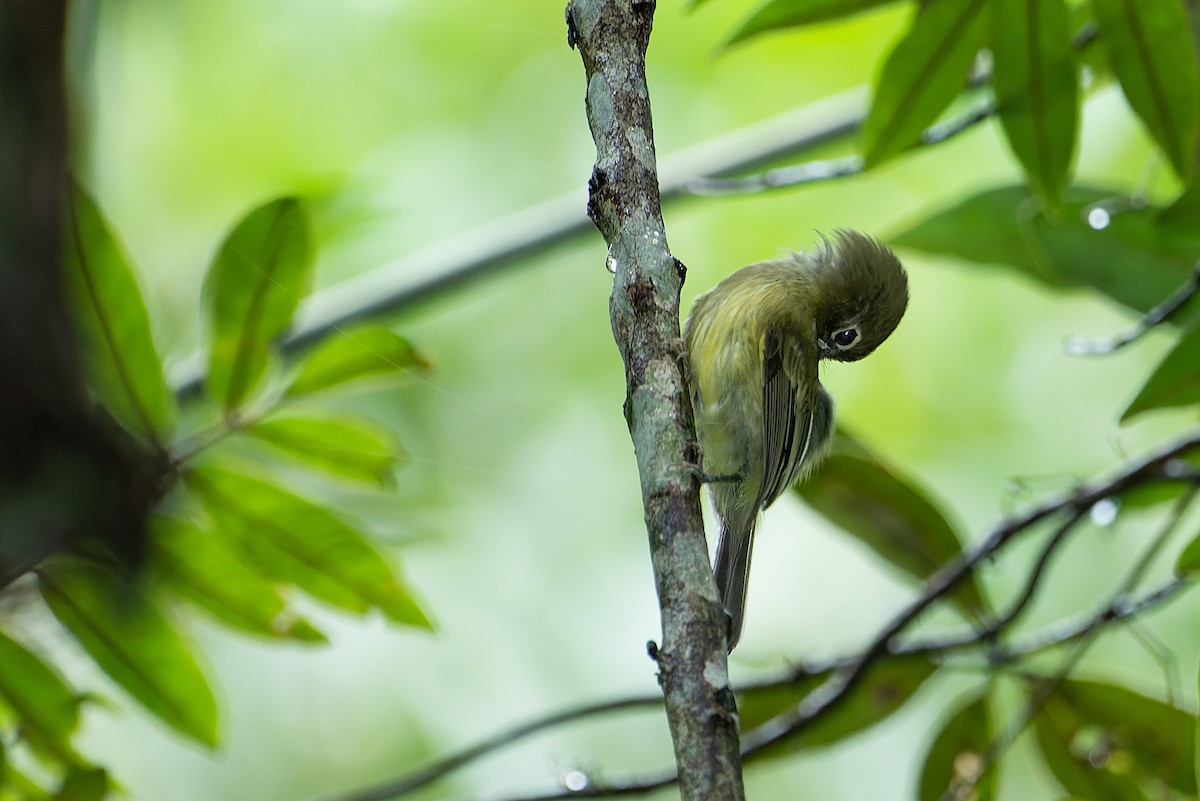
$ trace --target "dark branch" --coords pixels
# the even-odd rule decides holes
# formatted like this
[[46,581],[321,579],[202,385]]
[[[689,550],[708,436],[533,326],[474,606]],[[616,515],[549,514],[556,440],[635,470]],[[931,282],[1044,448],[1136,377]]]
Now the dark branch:
[[1068,353],[1076,355],[1100,355],[1112,353],[1136,341],[1149,331],[1166,322],[1181,309],[1200,291],[1200,261],[1194,267],[1190,278],[1159,305],[1151,309],[1136,323],[1126,331],[1106,340],[1090,340],[1079,337],[1068,338],[1064,343],[1064,350]]
[[[1160,451],[1130,465],[1112,477],[1061,495],[994,529],[984,545],[963,558],[973,566],[992,555],[1013,538],[1059,512],[1068,512],[1067,519],[1050,535],[1021,592],[1007,612],[984,628],[901,643],[895,642],[895,621],[874,642],[884,644],[864,665],[862,653],[818,663],[806,663],[783,676],[745,686],[745,690],[786,686],[812,676],[864,668],[884,658],[917,656],[940,657],[982,648],[992,664],[1005,664],[1092,636],[1098,629],[1141,616],[1173,600],[1195,582],[1180,576],[1136,599],[1129,594],[1164,538],[1160,537],[1117,590],[1101,607],[1073,622],[1059,622],[1012,645],[1000,646],[993,641],[1008,631],[1031,601],[1054,553],[1095,503],[1137,486],[1160,481],[1191,483],[1187,500],[1197,494],[1200,475],[1179,460],[1190,451],[1200,449],[1200,430]],[[655,694],[578,707],[525,723],[387,785],[329,801],[381,801],[415,789],[480,757],[539,731],[611,713],[650,708],[661,702]],[[584,792],[564,790],[527,798],[540,800],[585,795],[635,795],[648,793],[674,782],[675,771],[667,772],[626,782],[589,785]],[[956,583],[934,576],[913,606],[930,602],[952,590]],[[828,702],[799,721],[797,729],[812,723],[834,706]],[[1184,513],[1178,510],[1171,518],[1176,523]]]
[[926,584],[923,593],[887,625],[848,668],[839,671],[807,697],[800,706],[765,723],[743,737],[744,755],[751,755],[805,728],[843,702],[862,679],[868,667],[881,656],[886,654],[892,639],[902,632],[939,598],[956,586],[977,566],[1019,535],[1038,523],[1063,511],[1074,513],[1088,509],[1097,502],[1151,479],[1177,480],[1181,468],[1177,461],[1182,455],[1200,446],[1200,431],[1188,436],[1157,453],[1133,464],[1109,480],[1082,487],[1066,497],[1045,503],[1013,521],[998,526],[976,547],[937,572]]

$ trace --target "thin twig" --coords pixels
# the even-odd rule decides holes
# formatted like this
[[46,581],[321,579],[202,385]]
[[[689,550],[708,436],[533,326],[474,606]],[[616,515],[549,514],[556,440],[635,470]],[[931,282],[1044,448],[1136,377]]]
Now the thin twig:
[[[1097,615],[1072,639],[1073,647],[1053,673],[1040,679],[1033,688],[1020,716],[1001,733],[992,740],[981,756],[979,767],[972,780],[975,784],[995,766],[1003,755],[1042,710],[1046,703],[1091,647],[1106,621],[1113,619],[1104,615]],[[1150,545],[1141,555],[1113,596],[1108,608],[1116,612],[1123,599],[1136,588],[1163,547],[1175,532],[1197,496],[1198,488],[1192,485],[1178,500],[1170,517]],[[942,801],[953,801],[948,793],[943,796]]]
[[859,683],[872,663],[887,652],[891,641],[943,595],[952,589],[981,563],[1022,532],[1063,510],[1086,510],[1098,501],[1153,478],[1175,480],[1178,469],[1175,463],[1182,455],[1200,446],[1200,432],[1195,431],[1168,447],[1127,467],[1111,479],[1080,488],[1068,496],[1039,506],[1017,519],[998,526],[980,544],[931,576],[921,595],[890,622],[862,652],[852,665],[835,673],[794,708],[770,720],[743,736],[743,755],[752,755],[803,729],[844,701]]
[[[1200,474],[1181,466],[1177,459],[1200,446],[1200,430],[1124,469],[1106,481],[1080,486],[995,529],[989,541],[999,533],[1010,532],[1004,542],[1059,511],[1070,510],[1071,514],[1049,538],[1021,594],[1005,615],[993,621],[987,629],[932,637],[906,643],[893,643],[893,635],[876,637],[886,645],[868,661],[921,655],[936,657],[986,645],[1014,623],[1033,596],[1050,560],[1066,535],[1096,502],[1143,483],[1162,480],[1200,485]],[[537,732],[609,713],[655,707],[663,703],[660,695],[648,694],[578,707],[527,722],[401,778],[358,793],[332,797],[327,801],[381,801],[413,791],[475,760]],[[1168,602],[1195,583],[1184,577],[1175,578],[1137,600],[1129,599],[1130,584],[1128,579],[1104,606],[1074,622],[1059,623],[1025,638],[1018,644],[988,651],[992,662],[1009,662],[1088,637],[1096,628],[1135,618]],[[590,784],[584,792],[566,790],[504,801],[544,801],[588,795],[644,795],[674,782],[674,771],[666,772],[620,783]],[[803,678],[851,670],[863,664],[862,653],[790,669],[786,676],[745,685],[742,691],[787,686]],[[920,598],[943,595],[955,586],[943,580],[934,591],[930,581]],[[996,548],[977,550],[978,558],[966,557],[973,565],[995,552]],[[825,712],[812,712],[803,726]]]
[[1070,337],[1065,340],[1063,346],[1066,353],[1074,355],[1101,355],[1110,354],[1136,341],[1154,328],[1166,322],[1181,309],[1200,291],[1200,261],[1195,265],[1188,281],[1178,288],[1161,303],[1144,314],[1135,324],[1125,331],[1108,339],[1092,340],[1080,337]]
[[535,719],[509,729],[397,779],[351,793],[337,796],[328,801],[385,801],[420,789],[480,758],[539,732],[592,717],[634,709],[661,708],[662,698],[660,694],[621,698],[562,711]]
[[[684,191],[694,195],[705,196],[736,194],[748,194],[775,189],[795,187],[858,175],[864,172],[864,161],[858,154],[836,158],[813,160],[801,164],[772,169],[749,176],[724,178],[703,176],[692,179],[683,186]],[[912,149],[937,145],[964,133],[994,114],[996,110],[994,103],[987,102],[956,120],[929,128]]]

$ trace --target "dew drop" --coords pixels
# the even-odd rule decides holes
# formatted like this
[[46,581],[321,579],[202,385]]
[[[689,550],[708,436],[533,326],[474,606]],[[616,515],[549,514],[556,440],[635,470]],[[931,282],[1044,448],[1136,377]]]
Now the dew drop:
[[587,789],[590,784],[589,778],[586,773],[577,769],[572,769],[565,772],[562,776],[561,782],[565,789],[571,792],[581,792]]
[[1093,505],[1089,511],[1089,515],[1092,523],[1100,527],[1106,527],[1112,524],[1116,520],[1119,509],[1118,503],[1109,497],[1098,501]]
[[1108,227],[1111,220],[1111,216],[1108,210],[1098,206],[1090,209],[1087,213],[1087,224],[1094,230],[1102,230]]

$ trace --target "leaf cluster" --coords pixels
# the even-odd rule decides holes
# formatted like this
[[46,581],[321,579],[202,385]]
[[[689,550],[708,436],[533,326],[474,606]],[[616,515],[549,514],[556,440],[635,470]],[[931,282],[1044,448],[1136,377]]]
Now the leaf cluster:
[[[96,665],[148,712],[186,738],[211,749],[219,743],[218,705],[202,662],[179,620],[180,601],[202,610],[223,624],[254,636],[309,645],[327,641],[320,629],[296,608],[304,596],[358,616],[374,610],[401,626],[432,627],[395,561],[370,531],[335,505],[284,486],[308,481],[332,499],[345,490],[376,491],[390,487],[403,452],[391,430],[359,414],[327,408],[346,391],[368,379],[403,380],[429,368],[409,341],[386,328],[372,326],[340,331],[300,358],[284,362],[277,350],[312,282],[315,254],[306,204],[300,197],[284,197],[262,204],[236,223],[217,249],[203,285],[208,351],[205,409],[183,416],[165,374],[132,263],[94,199],[74,186],[64,253],[64,283],[78,329],[90,402],[119,426],[161,491],[150,521],[145,563],[131,564],[99,540],[86,536],[30,567],[39,599]],[[19,642],[16,622],[0,633],[0,729],[0,784],[17,798],[100,799],[116,784],[77,752],[71,742],[88,695],[72,689],[47,658]],[[42,787],[47,767],[57,788]],[[5,743],[19,758],[5,759]]]

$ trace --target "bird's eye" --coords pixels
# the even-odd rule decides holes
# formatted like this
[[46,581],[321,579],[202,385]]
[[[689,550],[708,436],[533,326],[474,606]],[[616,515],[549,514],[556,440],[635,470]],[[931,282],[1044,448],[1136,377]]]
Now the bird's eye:
[[836,331],[832,337],[833,343],[840,349],[844,350],[853,346],[859,340],[860,332],[856,327],[852,327]]

